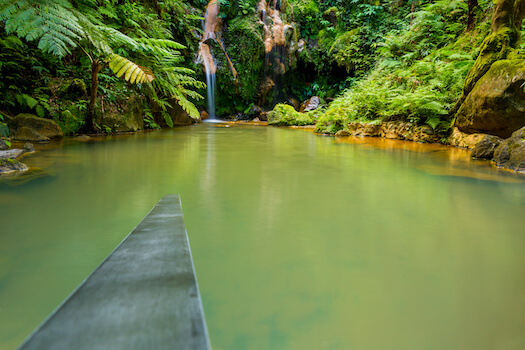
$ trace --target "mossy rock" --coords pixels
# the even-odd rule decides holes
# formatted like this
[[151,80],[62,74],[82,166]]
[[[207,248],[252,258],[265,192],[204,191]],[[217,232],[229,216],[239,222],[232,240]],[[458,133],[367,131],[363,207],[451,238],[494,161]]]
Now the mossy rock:
[[63,136],[63,132],[59,125],[55,121],[48,119],[37,117],[36,115],[24,113],[20,113],[10,122],[10,127],[15,135],[19,129],[23,127],[27,127],[33,130],[47,138],[57,138]]
[[20,162],[20,161],[12,159],[0,159],[0,175],[4,175],[9,174],[23,172],[27,171],[30,168],[25,164]]
[[62,87],[59,92],[59,97],[63,99],[75,101],[74,100],[84,99],[87,98],[87,91],[86,86],[83,80],[79,79],[73,79],[69,84]]
[[31,128],[26,126],[21,126],[16,132],[13,137],[14,140],[22,141],[43,142],[47,142],[51,139],[43,135],[37,131]]
[[493,160],[497,166],[521,172],[525,172],[525,126],[513,133],[511,137],[503,141],[495,150]]
[[133,132],[144,129],[142,100],[137,95],[131,95],[127,100],[109,105],[105,105],[104,113],[98,111],[101,115],[99,124],[104,130],[117,133],[126,132]]
[[318,133],[329,134],[336,134],[339,130],[343,130],[348,123],[348,118],[346,109],[340,108],[331,108],[324,113],[319,119],[316,124],[314,132]]
[[267,114],[268,125],[281,126],[297,126],[312,125],[316,123],[316,119],[313,113],[300,113],[295,110],[292,106],[284,104],[277,104],[273,110]]
[[456,125],[460,131],[468,133],[484,133],[504,138],[508,137],[516,130],[525,125],[525,93],[522,86],[525,82],[525,63],[521,60],[502,60],[494,63],[488,71],[476,84],[461,106],[456,116]]

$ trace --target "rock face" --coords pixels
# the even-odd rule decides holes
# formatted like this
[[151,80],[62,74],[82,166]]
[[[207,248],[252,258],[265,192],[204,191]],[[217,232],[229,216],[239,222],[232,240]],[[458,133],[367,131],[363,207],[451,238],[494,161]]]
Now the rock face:
[[320,104],[320,102],[319,97],[315,96],[312,97],[302,103],[300,108],[300,112],[306,112],[314,110],[318,108]]
[[474,133],[476,134],[470,134],[462,132],[456,127],[455,127],[449,139],[450,145],[469,149],[473,149],[483,138],[487,134]]
[[498,167],[502,167],[521,172],[525,172],[525,126],[513,133],[511,137],[505,140],[499,145],[495,151],[493,160]]
[[439,142],[439,136],[434,132],[432,128],[426,125],[422,126],[419,126],[404,122],[394,121],[395,122],[377,123],[379,124],[353,122],[348,124],[348,130],[351,136],[370,137],[381,137],[389,139],[406,140],[418,142],[431,143]]
[[13,139],[20,141],[44,142],[46,142],[50,141],[50,138],[45,136],[41,134],[37,131],[32,128],[25,126],[21,126],[16,132],[13,137]]
[[484,135],[482,139],[476,144],[472,150],[471,154],[474,158],[485,159],[492,159],[494,155],[496,149],[500,144],[503,140],[497,136],[489,135]]
[[131,95],[125,103],[122,104],[122,109],[118,110],[117,108],[108,109],[103,113],[99,125],[107,127],[113,132],[119,133],[122,132],[135,132],[144,128],[143,116],[142,101],[134,95]]
[[[58,124],[52,120],[38,117],[34,115],[30,114],[23,113],[18,115],[10,122],[10,126],[16,139],[16,135],[19,129],[25,127],[32,129],[39,134],[47,138],[55,138],[64,136],[62,130]],[[18,139],[21,140],[34,141],[38,141],[40,140],[26,139]]]
[[516,130],[525,125],[525,93],[522,86],[525,82],[525,63],[521,60],[502,60],[494,63],[488,71],[475,85],[456,114],[456,125],[460,131],[468,133],[483,133],[498,136],[504,138],[508,137]]

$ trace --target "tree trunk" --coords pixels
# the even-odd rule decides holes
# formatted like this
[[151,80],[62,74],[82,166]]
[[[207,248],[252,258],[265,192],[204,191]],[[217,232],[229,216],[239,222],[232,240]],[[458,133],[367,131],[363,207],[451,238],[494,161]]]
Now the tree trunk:
[[475,25],[476,16],[475,12],[478,8],[479,7],[478,2],[478,0],[468,0],[468,10],[467,27],[467,31],[471,31],[474,29]]
[[95,105],[97,96],[98,84],[98,74],[102,68],[102,64],[97,60],[92,61],[91,74],[91,80],[90,99],[88,107],[87,114],[84,127],[84,132],[98,132],[100,131],[95,124],[94,115]]

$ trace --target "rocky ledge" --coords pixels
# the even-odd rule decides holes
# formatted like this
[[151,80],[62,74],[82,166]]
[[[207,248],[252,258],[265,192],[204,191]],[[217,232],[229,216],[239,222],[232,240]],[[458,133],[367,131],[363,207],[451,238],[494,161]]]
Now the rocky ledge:
[[393,121],[395,122],[373,123],[368,123],[352,122],[348,124],[348,130],[340,130],[334,135],[337,137],[354,136],[381,137],[389,139],[406,140],[418,142],[433,143],[441,141],[439,135],[429,126],[418,126],[407,122]]
[[34,151],[33,145],[29,143],[24,144],[24,149],[14,149],[0,150],[0,175],[3,175],[19,173],[29,170],[29,167],[25,164],[19,161],[18,159],[22,154],[35,152]]

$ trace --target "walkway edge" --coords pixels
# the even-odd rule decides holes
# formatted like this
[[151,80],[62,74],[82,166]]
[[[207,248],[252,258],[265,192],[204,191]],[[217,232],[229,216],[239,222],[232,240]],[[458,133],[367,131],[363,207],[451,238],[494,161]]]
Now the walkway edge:
[[158,203],[142,221],[92,273],[28,338],[19,349],[169,349],[207,350],[211,349],[188,237],[182,213],[182,207],[179,195],[166,195]]

